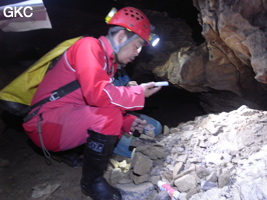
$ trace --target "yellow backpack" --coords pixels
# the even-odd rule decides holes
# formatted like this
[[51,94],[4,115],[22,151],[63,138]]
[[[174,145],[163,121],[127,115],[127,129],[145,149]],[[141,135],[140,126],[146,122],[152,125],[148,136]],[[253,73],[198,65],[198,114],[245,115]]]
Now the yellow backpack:
[[30,105],[33,97],[39,84],[42,80],[46,73],[49,68],[51,68],[56,58],[60,56],[73,44],[83,36],[77,37],[63,42],[58,45],[53,49],[47,53],[31,66],[25,71],[16,78],[0,91],[0,107],[5,110],[9,111],[12,114],[19,116],[25,116],[32,108]]

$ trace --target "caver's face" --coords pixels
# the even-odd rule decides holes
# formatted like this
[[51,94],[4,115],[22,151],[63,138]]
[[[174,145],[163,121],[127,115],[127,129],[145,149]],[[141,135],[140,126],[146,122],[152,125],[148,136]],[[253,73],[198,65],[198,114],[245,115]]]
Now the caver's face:
[[[141,51],[143,46],[145,42],[141,37],[137,37],[132,41],[121,48],[117,54],[117,60],[120,64],[124,64],[124,65],[130,62],[134,61],[135,57],[138,56]],[[122,43],[126,41],[127,39],[127,37],[124,33],[124,35],[120,41]]]

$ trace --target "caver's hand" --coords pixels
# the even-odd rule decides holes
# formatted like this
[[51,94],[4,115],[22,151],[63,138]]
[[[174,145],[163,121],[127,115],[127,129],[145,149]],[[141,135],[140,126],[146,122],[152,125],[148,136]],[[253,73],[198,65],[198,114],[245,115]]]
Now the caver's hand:
[[135,119],[132,124],[131,129],[130,129],[133,134],[136,130],[137,131],[140,133],[143,133],[144,129],[147,124],[146,120],[143,120],[139,118],[135,118]]
[[151,82],[147,83],[144,83],[140,85],[143,87],[145,97],[149,97],[153,94],[159,91],[162,87],[155,87],[155,82]]

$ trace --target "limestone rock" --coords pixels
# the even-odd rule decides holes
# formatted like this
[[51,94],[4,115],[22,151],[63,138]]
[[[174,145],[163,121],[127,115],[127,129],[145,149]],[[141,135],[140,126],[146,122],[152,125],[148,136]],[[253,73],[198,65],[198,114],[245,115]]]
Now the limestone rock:
[[152,166],[152,162],[150,158],[141,153],[136,153],[135,156],[135,161],[133,163],[135,164],[131,167],[133,167],[133,172],[138,175],[143,175],[147,173],[151,168]]
[[222,173],[218,178],[218,186],[221,188],[225,186],[230,184],[231,175],[229,171],[226,171]]
[[163,149],[164,150],[162,146],[157,144],[151,144],[149,145],[138,146],[137,148],[137,151],[141,152],[145,155],[146,155],[151,159],[153,160],[163,158],[164,154],[164,153]]
[[[165,40],[163,45],[164,57],[157,51],[153,52],[155,56],[148,62],[143,62],[142,69],[151,70],[156,77],[163,80],[167,80],[176,87],[185,89],[191,92],[199,93],[201,105],[206,112],[215,112],[230,111],[238,108],[242,105],[246,105],[254,109],[267,109],[265,92],[267,88],[267,54],[266,49],[267,43],[266,39],[265,22],[267,18],[265,13],[267,4],[259,0],[252,1],[254,2],[233,0],[231,2],[220,0],[194,0],[193,4],[199,10],[198,20],[202,28],[202,34],[206,41],[198,46],[189,38],[184,35],[190,35],[192,31],[184,25],[182,20],[176,18],[176,23],[180,23],[180,26],[172,26],[170,31],[174,30],[180,38],[169,35],[163,27],[173,21],[164,15],[165,23],[160,24],[160,19],[157,24],[159,33],[166,35]],[[171,40],[173,45],[170,45],[169,40]],[[181,41],[187,38],[187,42]],[[184,30],[180,33],[180,28]]]
[[190,190],[192,188],[196,188],[197,184],[197,181],[195,176],[188,174],[184,176],[176,180],[175,179],[175,184],[179,191],[182,192],[186,192]]
[[116,168],[112,170],[110,178],[111,180],[111,184],[116,185],[124,176],[124,174],[123,174],[121,169],[120,168]]
[[179,163],[175,164],[173,171],[173,177],[176,177],[182,169],[183,165],[183,163],[181,162],[177,162]]
[[126,200],[147,199],[145,198],[149,197],[155,190],[154,191],[154,186],[150,183],[146,182],[148,183],[143,183],[138,185],[132,184],[127,184],[117,185],[117,186],[120,190],[123,196],[123,199]]
[[133,181],[136,185],[149,181],[149,177],[150,177],[148,173],[145,174],[140,176],[133,175],[132,178]]

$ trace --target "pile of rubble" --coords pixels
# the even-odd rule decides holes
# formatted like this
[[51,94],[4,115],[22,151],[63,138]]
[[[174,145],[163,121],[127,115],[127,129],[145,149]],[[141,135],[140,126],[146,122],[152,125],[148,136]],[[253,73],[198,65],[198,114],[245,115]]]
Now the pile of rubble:
[[167,192],[161,192],[157,184],[159,180],[167,183],[179,193],[178,199],[182,200],[191,199],[189,200],[232,199],[236,200],[245,199],[253,200],[262,199],[267,199],[267,169],[266,165],[267,161],[267,123],[267,112],[251,109],[242,105],[239,109],[227,113],[225,112],[196,117],[195,120],[180,124],[178,127],[169,129],[165,126],[163,135],[159,138],[155,138],[145,135],[135,141],[137,146],[131,159],[127,160],[113,160],[106,177],[112,184],[117,186],[121,190],[125,200],[164,200],[171,199]]

